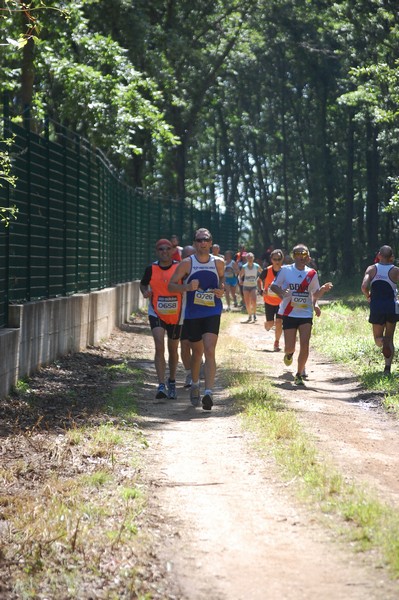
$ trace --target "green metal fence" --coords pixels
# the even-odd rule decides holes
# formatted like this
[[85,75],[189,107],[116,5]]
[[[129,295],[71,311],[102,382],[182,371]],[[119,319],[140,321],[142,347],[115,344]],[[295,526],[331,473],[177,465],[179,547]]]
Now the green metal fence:
[[154,259],[154,246],[157,239],[176,233],[183,244],[191,243],[194,230],[199,227],[208,227],[222,248],[236,247],[238,231],[235,215],[222,213],[209,206],[202,206],[194,199],[183,201],[152,196],[130,187],[122,180],[100,151],[91,147],[87,141],[59,125],[46,123],[41,133],[34,132],[27,117],[23,126],[14,122],[9,113],[8,102],[3,103],[3,139],[15,137],[11,150],[13,175],[17,176],[17,184],[15,188],[0,180],[0,206],[17,206],[18,212],[17,219],[7,228],[0,226],[0,327],[7,326],[7,308],[9,303],[23,302],[92,291],[140,278],[146,265]]

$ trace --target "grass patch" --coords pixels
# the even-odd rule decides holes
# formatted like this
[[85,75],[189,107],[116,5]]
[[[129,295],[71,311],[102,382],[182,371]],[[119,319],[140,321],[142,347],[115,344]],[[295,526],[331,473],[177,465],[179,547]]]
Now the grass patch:
[[[138,445],[133,432],[113,433],[109,427],[101,427],[99,434],[93,434],[97,444],[108,438],[107,451],[100,453],[95,449],[89,454],[93,439],[87,439],[80,449],[80,460],[89,468],[94,464],[98,469],[89,474],[73,477],[49,479],[40,492],[8,499],[8,504],[2,507],[2,516],[8,527],[8,534],[1,545],[1,552],[4,559],[10,562],[10,571],[13,575],[14,587],[23,598],[36,597],[44,593],[49,597],[56,597],[49,590],[63,590],[62,597],[86,597],[85,590],[92,585],[94,590],[100,581],[118,580],[114,593],[117,598],[122,580],[126,589],[137,585],[137,593],[141,586],[137,578],[130,579],[147,541],[137,536],[140,529],[140,515],[146,502],[145,494],[136,482],[137,472],[129,463],[128,457]],[[107,455],[112,445],[112,457]],[[123,471],[123,476],[119,477],[118,472]]]
[[107,403],[107,409],[110,414],[123,418],[125,423],[135,423],[137,419],[137,408],[136,399],[138,389],[143,385],[144,379],[143,371],[135,367],[133,367],[125,361],[120,364],[107,367],[108,373],[111,373],[113,378],[117,376],[119,380],[123,375],[123,385],[120,383],[112,389],[110,397]]
[[394,358],[391,376],[384,376],[382,372],[384,367],[384,359],[380,349],[375,346],[373,338],[371,326],[368,322],[369,309],[363,300],[363,305],[354,308],[340,301],[336,301],[323,307],[321,317],[314,320],[314,325],[311,344],[316,350],[338,363],[342,363],[358,376],[360,381],[365,389],[380,393],[384,396],[383,403],[386,409],[399,413],[399,396],[397,392],[399,385],[399,373],[397,369],[397,363]]
[[299,422],[294,411],[288,409],[269,380],[263,377],[253,378],[258,359],[254,353],[247,349],[246,354],[247,361],[252,365],[251,371],[247,371],[245,367],[239,370],[229,350],[230,345],[228,340],[220,345],[225,382],[242,415],[244,426],[256,433],[258,451],[262,454],[272,454],[285,480],[292,482],[300,498],[317,510],[321,518],[326,517],[325,524],[329,527],[334,526],[342,539],[351,543],[357,551],[377,551],[382,565],[386,565],[395,577],[399,577],[399,514],[390,507],[376,500],[371,493],[349,481],[332,465],[323,457],[318,455],[317,448]]
[[[73,598],[102,596],[105,590],[108,598],[152,598],[148,593],[148,580],[153,576],[145,571],[151,563],[150,544],[143,514],[147,503],[147,493],[140,480],[142,453],[148,443],[138,424],[136,400],[138,388],[143,382],[142,371],[131,367],[127,361],[103,369],[112,386],[104,404],[92,418],[75,422],[61,434],[31,432],[25,444],[29,451],[23,459],[11,461],[0,470],[0,485],[5,489],[0,498],[2,533],[0,540],[0,557],[7,568],[9,589],[20,598]],[[20,385],[20,394],[26,394],[30,385]]]

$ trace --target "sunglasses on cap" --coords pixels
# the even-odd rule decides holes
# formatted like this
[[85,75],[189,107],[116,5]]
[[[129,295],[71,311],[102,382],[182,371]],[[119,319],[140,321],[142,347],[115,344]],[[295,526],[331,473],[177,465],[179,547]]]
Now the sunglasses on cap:
[[207,242],[211,241],[211,238],[207,237],[203,237],[201,238],[197,238],[196,237],[195,242],[201,243],[203,242]]
[[308,257],[309,255],[308,251],[304,250],[296,250],[293,252],[293,256],[295,256]]

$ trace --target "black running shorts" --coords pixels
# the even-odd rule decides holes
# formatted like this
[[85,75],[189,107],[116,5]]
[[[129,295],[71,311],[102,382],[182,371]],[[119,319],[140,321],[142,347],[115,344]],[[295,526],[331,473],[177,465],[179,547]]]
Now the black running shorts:
[[202,335],[206,333],[213,333],[218,335],[220,326],[220,315],[215,315],[207,317],[192,319],[186,319],[184,322],[185,331],[190,342],[196,342],[202,340]]
[[306,323],[310,323],[312,326],[313,320],[312,318],[302,318],[286,316],[283,316],[283,328],[284,330],[289,329],[297,329],[302,325]]
[[158,327],[162,327],[167,333],[167,337],[172,340],[176,340],[180,339],[181,330],[183,325],[175,324],[170,324],[166,323],[161,319],[159,317],[155,317],[151,315],[148,315],[151,330]]
[[282,315],[278,315],[279,305],[273,305],[266,303],[264,303],[266,319],[266,321],[274,321],[274,317],[281,319],[283,318]]
[[391,323],[395,323],[399,321],[399,316],[395,313],[388,313],[370,310],[369,323],[373,324],[384,325],[388,322]]

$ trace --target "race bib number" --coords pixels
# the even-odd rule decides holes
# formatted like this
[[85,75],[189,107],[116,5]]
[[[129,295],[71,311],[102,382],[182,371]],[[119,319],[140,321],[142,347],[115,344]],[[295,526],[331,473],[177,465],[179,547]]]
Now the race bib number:
[[164,296],[159,296],[157,303],[157,314],[162,315],[169,315],[176,314],[178,310],[178,300],[176,296],[170,296],[172,297]]
[[309,295],[306,293],[294,292],[292,295],[291,305],[293,309],[298,310],[304,309],[308,308]]
[[213,307],[215,306],[215,295],[213,292],[196,290],[198,291],[195,291],[194,300],[194,304],[202,306]]

